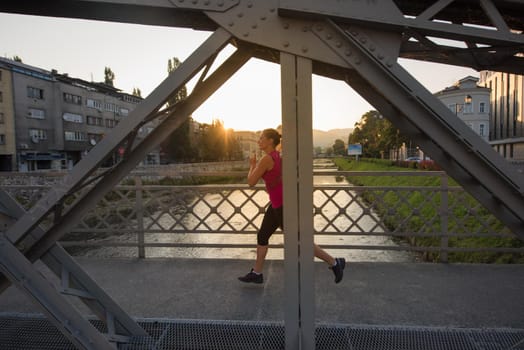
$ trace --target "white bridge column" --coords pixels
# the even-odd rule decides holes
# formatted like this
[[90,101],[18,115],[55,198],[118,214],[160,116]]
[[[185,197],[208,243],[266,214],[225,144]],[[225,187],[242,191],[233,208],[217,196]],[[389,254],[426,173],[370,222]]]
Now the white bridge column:
[[281,52],[280,60],[281,70],[283,134],[282,142],[283,160],[284,210],[285,299],[285,328],[286,350],[315,350],[315,317],[313,241],[313,211],[312,198],[313,194],[312,155],[313,144],[312,139],[312,64],[311,60]]

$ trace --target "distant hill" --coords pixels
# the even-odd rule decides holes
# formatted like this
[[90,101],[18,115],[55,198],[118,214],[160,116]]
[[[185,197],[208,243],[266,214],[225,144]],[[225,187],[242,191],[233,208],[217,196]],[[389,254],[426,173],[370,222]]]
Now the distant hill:
[[349,134],[353,131],[353,128],[344,128],[340,129],[334,129],[327,131],[317,130],[313,129],[313,141],[314,147],[332,147],[336,139],[342,140],[346,145],[348,138]]

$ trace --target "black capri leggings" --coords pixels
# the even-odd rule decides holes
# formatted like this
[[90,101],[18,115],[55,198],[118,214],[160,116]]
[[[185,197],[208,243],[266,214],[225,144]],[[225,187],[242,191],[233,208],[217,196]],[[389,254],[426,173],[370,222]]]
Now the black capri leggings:
[[282,206],[278,208],[274,209],[271,204],[267,208],[260,228],[257,235],[257,241],[258,245],[264,246],[268,245],[269,239],[274,232],[279,228],[283,228],[283,208]]

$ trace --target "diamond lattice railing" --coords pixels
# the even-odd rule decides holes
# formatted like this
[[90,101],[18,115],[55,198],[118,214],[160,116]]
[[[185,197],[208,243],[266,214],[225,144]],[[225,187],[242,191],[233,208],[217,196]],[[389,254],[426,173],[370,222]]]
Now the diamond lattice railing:
[[[455,186],[412,186],[408,187],[382,186],[357,186],[345,184],[316,184],[314,188],[312,217],[315,233],[323,245],[330,249],[398,250],[429,251],[433,254],[477,250],[506,251],[519,254],[524,253],[523,248],[503,240],[513,237],[509,230],[459,187]],[[256,241],[254,237],[261,222],[268,200],[267,194],[262,186],[252,188],[242,185],[171,186],[145,185],[137,178],[134,185],[118,186],[104,196],[97,206],[88,212],[74,230],[62,242],[65,246],[98,247],[126,248],[126,254],[134,254],[132,249],[151,252],[155,249],[171,249],[254,248]],[[42,185],[25,186],[17,184],[1,186],[28,209],[42,196],[49,187]],[[478,240],[486,237],[498,237],[502,239],[496,248],[479,244]],[[62,214],[66,213],[70,204],[82,196],[84,190],[80,189],[66,200]],[[400,245],[386,240],[401,237],[409,243]],[[281,246],[282,239],[278,238],[270,243],[274,246]],[[42,225],[53,221],[53,212]],[[373,242],[369,237],[387,237]],[[433,172],[425,176],[444,176]],[[478,241],[472,244],[471,237]],[[424,176],[420,171],[416,176]],[[361,238],[354,241],[351,237]]]

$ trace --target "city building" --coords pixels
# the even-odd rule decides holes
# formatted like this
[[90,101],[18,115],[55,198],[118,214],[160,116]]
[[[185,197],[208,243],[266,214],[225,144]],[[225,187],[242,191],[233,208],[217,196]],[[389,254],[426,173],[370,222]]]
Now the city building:
[[237,141],[240,146],[242,153],[244,159],[249,159],[253,153],[257,154],[257,156],[261,156],[258,145],[258,140],[260,136],[260,132],[248,131],[235,131],[234,134]]
[[489,141],[492,146],[503,156],[510,161],[517,162],[524,162],[524,98],[523,94],[524,88],[524,80],[523,76],[513,74],[487,71],[480,72],[480,80],[479,84],[491,90],[490,100],[491,106],[490,134]]
[[[124,93],[112,86],[102,83],[89,82],[53,71],[49,71],[0,57],[0,171],[29,171],[70,169],[103,138],[143,100],[139,97]],[[158,155],[150,154],[144,162],[149,163],[158,163]],[[145,126],[139,132],[138,138],[142,138],[153,128]],[[118,149],[105,165],[110,165],[119,159]]]
[[11,71],[10,69],[6,69],[0,64],[0,171],[10,171],[16,168],[16,148],[15,137],[14,106],[12,92],[13,94]]
[[468,76],[455,83],[454,85],[436,93],[435,96],[441,100],[455,115],[463,121],[483,139],[488,142],[490,138],[490,89],[486,87],[481,87],[477,85],[479,78]]

